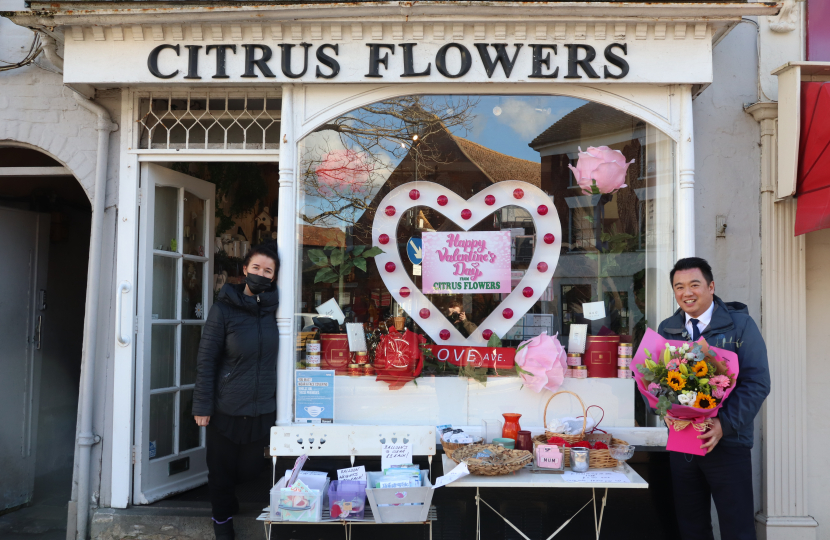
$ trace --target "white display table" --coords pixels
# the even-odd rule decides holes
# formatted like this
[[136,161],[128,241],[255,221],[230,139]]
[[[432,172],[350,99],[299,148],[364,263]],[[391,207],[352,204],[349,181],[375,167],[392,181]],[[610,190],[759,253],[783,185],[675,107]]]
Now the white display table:
[[[628,481],[627,483],[617,483],[582,481],[571,482],[565,480],[565,474],[537,473],[531,471],[529,466],[522,469],[513,474],[497,476],[490,476],[468,475],[447,485],[446,488],[476,488],[477,521],[476,540],[480,539],[480,503],[484,503],[525,539],[529,540],[527,536],[480,497],[480,488],[591,488],[592,496],[580,510],[560,526],[547,540],[554,537],[583,509],[589,504],[593,502],[596,538],[599,539],[607,496],[608,489],[647,489],[649,484],[625,463],[621,466],[613,469],[589,469],[589,472],[606,472],[610,471],[624,474]],[[457,466],[454,461],[443,455],[444,474],[447,474]],[[596,488],[604,489],[599,514],[597,512]]]

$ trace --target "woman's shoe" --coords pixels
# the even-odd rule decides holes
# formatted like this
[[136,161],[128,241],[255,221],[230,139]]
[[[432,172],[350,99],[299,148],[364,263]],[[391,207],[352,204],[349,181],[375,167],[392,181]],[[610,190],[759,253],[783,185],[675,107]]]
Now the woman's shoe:
[[217,522],[213,519],[214,527],[214,531],[216,540],[234,540],[235,536],[232,518],[228,518],[227,520],[221,523]]

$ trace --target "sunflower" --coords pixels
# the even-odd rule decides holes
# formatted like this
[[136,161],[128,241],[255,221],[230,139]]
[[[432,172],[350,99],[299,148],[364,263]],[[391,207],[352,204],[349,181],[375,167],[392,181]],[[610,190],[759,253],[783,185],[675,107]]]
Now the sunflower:
[[697,397],[693,406],[696,408],[707,409],[712,409],[716,407],[716,400],[710,396],[702,393],[698,393]]
[[697,377],[703,377],[707,375],[708,371],[708,367],[705,361],[701,360],[694,365],[692,369]]
[[682,375],[677,371],[669,371],[667,377],[667,384],[676,391],[682,390],[685,386],[686,382]]

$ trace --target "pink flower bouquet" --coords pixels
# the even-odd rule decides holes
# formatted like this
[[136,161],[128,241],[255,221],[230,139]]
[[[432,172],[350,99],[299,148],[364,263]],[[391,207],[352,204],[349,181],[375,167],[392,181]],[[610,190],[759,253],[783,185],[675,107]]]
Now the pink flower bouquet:
[[708,419],[715,417],[726,399],[734,388],[739,368],[737,353],[709,346],[703,338],[696,343],[665,339],[648,328],[633,359],[631,368],[640,391],[646,398],[650,407],[656,410],[669,426],[668,450],[705,456],[706,451],[699,448],[703,442],[696,437],[708,427]]
[[559,342],[557,335],[552,337],[544,333],[520,343],[515,356],[516,369],[524,384],[539,394],[544,387],[554,392],[562,385],[567,367],[565,350]]

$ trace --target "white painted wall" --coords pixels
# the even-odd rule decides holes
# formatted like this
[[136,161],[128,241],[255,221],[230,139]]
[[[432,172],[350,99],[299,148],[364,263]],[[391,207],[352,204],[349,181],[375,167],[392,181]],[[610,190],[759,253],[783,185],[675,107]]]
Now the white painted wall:
[[[713,267],[717,294],[726,301],[738,301],[748,305],[750,314],[760,326],[761,304],[760,183],[760,134],[758,122],[743,111],[743,106],[757,101],[757,69],[756,26],[742,22],[713,50],[714,82],[694,101],[696,187],[695,201],[696,255],[707,259]],[[761,509],[761,414],[756,419],[755,442],[752,454],[756,512]],[[716,219],[718,215],[727,216],[726,238],[716,238]]]
[[[68,167],[91,199],[94,189],[97,136],[95,115],[79,106],[72,96],[72,91],[63,86],[62,76],[54,71],[54,67],[41,55],[35,64],[18,69],[0,72],[0,144],[27,146],[48,154]],[[99,314],[94,392],[96,397],[93,431],[102,436],[102,443],[94,446],[91,473],[93,507],[107,504],[109,497],[109,469],[102,470],[102,462],[109,464],[109,443],[107,434],[113,421],[106,413],[111,396],[111,386],[113,335],[111,331],[115,236],[117,213],[118,134],[112,134],[107,181],[101,280],[95,286],[100,288]],[[0,17],[0,59],[11,62],[22,60],[31,45],[33,33]],[[109,109],[116,122],[121,121],[116,114],[120,109],[120,90],[101,93],[97,101]],[[23,0],[0,0],[0,10],[26,10]],[[74,529],[74,506],[70,504],[68,529]],[[73,499],[77,483],[76,478],[73,484]]]
[[807,344],[807,440],[808,458],[805,468],[809,472],[808,491],[809,501],[808,512],[818,523],[816,538],[826,538],[830,533],[830,505],[826,505],[826,488],[830,479],[830,455],[826,450],[830,444],[830,417],[826,414],[827,378],[827,367],[830,363],[830,350],[827,345],[827,307],[830,303],[830,282],[827,278],[830,267],[830,228],[806,234]]

